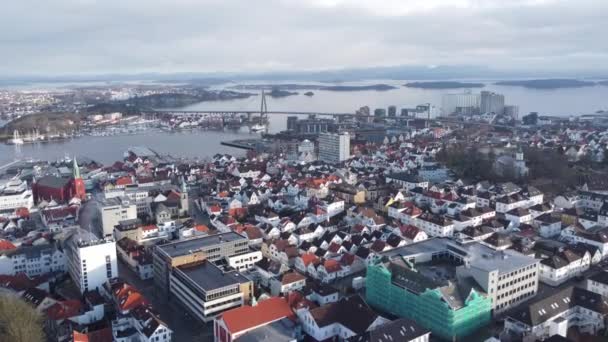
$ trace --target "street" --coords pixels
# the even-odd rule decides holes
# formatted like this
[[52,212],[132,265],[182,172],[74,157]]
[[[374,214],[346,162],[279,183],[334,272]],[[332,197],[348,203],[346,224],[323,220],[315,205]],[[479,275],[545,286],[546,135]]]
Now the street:
[[180,308],[178,304],[159,295],[154,286],[153,279],[142,280],[130,269],[120,259],[118,263],[119,276],[121,279],[134,286],[151,302],[154,309],[160,314],[160,318],[174,331],[172,341],[213,341],[213,327],[212,323],[203,325],[192,318],[186,316],[184,310]]

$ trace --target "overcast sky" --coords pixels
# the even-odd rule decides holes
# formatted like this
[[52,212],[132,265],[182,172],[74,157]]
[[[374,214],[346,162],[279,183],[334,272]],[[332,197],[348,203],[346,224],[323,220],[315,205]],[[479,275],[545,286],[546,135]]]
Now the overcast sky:
[[47,75],[89,73],[114,73],[307,70],[396,65],[474,65],[503,69],[608,70],[608,1],[604,0],[165,0],[12,0],[3,2],[0,12],[0,73],[6,75]]

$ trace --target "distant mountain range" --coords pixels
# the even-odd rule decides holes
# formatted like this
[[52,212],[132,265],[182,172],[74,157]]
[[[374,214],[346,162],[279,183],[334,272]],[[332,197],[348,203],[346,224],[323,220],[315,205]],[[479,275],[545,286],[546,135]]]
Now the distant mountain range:
[[409,80],[426,81],[473,80],[515,80],[538,79],[608,79],[608,75],[590,72],[556,71],[557,72],[542,71],[500,70],[477,66],[405,66],[370,67],[312,71],[279,71],[257,72],[195,72],[161,73],[113,74],[85,75],[45,76],[36,77],[32,76],[5,77],[0,81],[0,85],[50,82],[118,82],[147,80],[168,83],[185,83],[201,85],[212,85],[225,83],[231,81],[238,83],[245,81],[312,81],[328,83],[334,83],[373,80]]

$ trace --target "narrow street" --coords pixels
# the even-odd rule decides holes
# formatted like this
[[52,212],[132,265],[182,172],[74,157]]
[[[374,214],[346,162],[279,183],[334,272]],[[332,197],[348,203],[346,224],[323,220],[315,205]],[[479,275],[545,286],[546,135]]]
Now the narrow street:
[[185,315],[184,310],[180,308],[178,304],[172,301],[169,301],[161,296],[156,290],[152,279],[146,280],[142,280],[125,264],[119,260],[118,265],[119,275],[121,279],[134,286],[151,302],[153,307],[160,315],[161,320],[165,321],[174,332],[173,341],[203,341],[201,342],[213,341],[213,336],[212,323],[204,325],[190,317]]

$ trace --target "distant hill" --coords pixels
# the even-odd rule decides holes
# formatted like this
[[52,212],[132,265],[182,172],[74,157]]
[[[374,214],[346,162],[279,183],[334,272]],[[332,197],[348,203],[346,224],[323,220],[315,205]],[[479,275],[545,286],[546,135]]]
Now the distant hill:
[[537,79],[533,80],[524,80],[506,81],[496,82],[495,85],[518,86],[535,89],[548,89],[571,88],[577,88],[582,87],[595,86],[597,83],[589,81],[584,81],[573,79]]
[[406,87],[412,88],[431,89],[448,89],[469,88],[481,88],[486,85],[482,83],[471,83],[451,81],[432,81],[430,82],[411,82],[404,85]]

